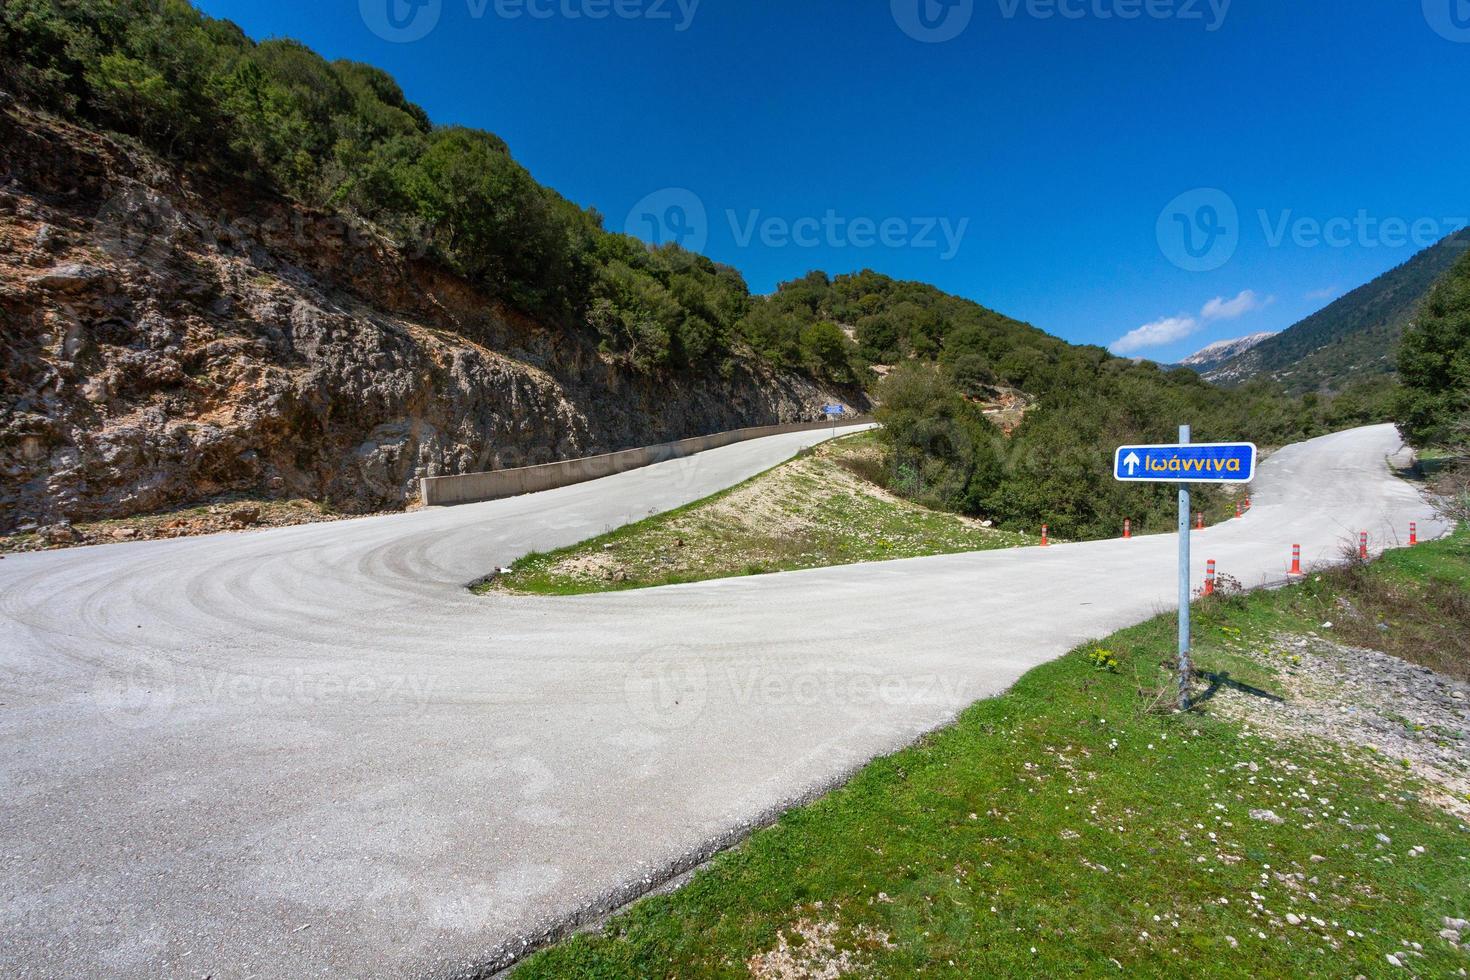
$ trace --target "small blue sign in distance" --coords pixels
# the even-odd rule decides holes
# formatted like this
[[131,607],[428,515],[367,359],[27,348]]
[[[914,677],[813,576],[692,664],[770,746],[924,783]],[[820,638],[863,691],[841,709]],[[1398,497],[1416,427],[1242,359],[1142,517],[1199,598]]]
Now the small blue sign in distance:
[[825,415],[832,416],[840,416],[845,414],[845,407],[840,405],[826,405],[823,410]]
[[1115,479],[1124,482],[1212,483],[1249,483],[1256,477],[1257,447],[1250,443],[1226,443],[1220,444],[1157,445],[1125,446],[1118,448],[1115,457]]

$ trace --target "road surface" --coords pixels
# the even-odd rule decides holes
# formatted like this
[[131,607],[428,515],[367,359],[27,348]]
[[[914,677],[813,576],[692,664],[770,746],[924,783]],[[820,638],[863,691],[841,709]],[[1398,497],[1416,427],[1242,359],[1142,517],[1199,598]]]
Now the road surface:
[[[575,598],[475,598],[465,584],[530,550],[556,547],[704,495],[767,468],[823,434],[796,433],[743,444],[590,483],[511,500],[360,521],[22,555],[0,560],[0,842],[0,973],[7,977],[434,977],[501,960],[553,924],[614,905],[870,759],[902,746],[1069,648],[1169,608],[1176,592],[1173,536],[901,561]],[[1249,517],[1197,534],[1194,556],[1251,585],[1282,576],[1294,541],[1320,562],[1365,529],[1376,548],[1402,540],[1412,519],[1426,538],[1443,530],[1413,489],[1391,476],[1384,457],[1400,446],[1393,429],[1377,426],[1287,448],[1264,463]]]

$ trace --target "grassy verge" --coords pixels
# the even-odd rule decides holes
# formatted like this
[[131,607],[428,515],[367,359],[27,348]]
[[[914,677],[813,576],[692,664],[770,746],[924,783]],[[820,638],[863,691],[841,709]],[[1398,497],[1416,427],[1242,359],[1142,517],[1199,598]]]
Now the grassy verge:
[[930,510],[889,494],[861,476],[881,452],[873,433],[861,433],[819,447],[738,486],[669,513],[659,515],[556,552],[528,556],[515,563],[510,573],[481,588],[534,594],[571,594],[631,589],[743,575],[1018,546],[1035,542],[1027,536],[994,530],[958,515]]
[[[1363,746],[1269,737],[1225,710],[1219,696],[1184,716],[1157,708],[1169,684],[1173,623],[1164,616],[1030,672],[1006,695],[976,704],[953,725],[905,751],[872,763],[843,788],[787,816],[714,861],[674,893],[643,900],[593,934],[578,936],[524,962],[517,977],[1019,976],[1023,975],[1384,976],[1405,967],[1415,975],[1460,975],[1470,957],[1439,934],[1447,919],[1470,917],[1470,832],[1457,816],[1421,801],[1416,773],[1385,765]],[[1470,535],[1459,536],[1279,592],[1209,599],[1198,606],[1197,659],[1203,673],[1241,701],[1288,691],[1301,658],[1280,652],[1283,631],[1302,636],[1329,632],[1320,616],[1340,598],[1367,607],[1369,594],[1419,595],[1418,616],[1455,629],[1433,606],[1436,584],[1465,583],[1470,575]]]

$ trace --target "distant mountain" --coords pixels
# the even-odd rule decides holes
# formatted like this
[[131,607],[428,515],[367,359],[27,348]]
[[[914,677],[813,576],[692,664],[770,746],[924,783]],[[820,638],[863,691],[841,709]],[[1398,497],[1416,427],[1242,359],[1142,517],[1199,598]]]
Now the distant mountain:
[[1262,332],[1239,338],[1218,341],[1207,346],[1179,362],[1179,366],[1192,368],[1201,373],[1206,373],[1228,361],[1243,354],[1276,335],[1274,332]]
[[1199,368],[1207,380],[1230,387],[1263,376],[1280,382],[1294,393],[1337,390],[1353,382],[1394,373],[1398,344],[1430,289],[1470,247],[1470,230],[1459,231],[1367,284],[1355,290],[1283,332],[1212,366]]

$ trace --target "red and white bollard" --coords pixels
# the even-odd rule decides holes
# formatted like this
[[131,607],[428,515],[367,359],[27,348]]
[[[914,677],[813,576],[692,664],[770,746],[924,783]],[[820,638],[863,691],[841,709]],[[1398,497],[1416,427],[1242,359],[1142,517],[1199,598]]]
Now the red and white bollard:
[[1418,544],[1417,526],[1417,522],[1410,522],[1410,528],[1409,545],[1414,546]]
[[1292,564],[1289,574],[1292,576],[1301,576],[1304,574],[1302,569],[1301,558],[1301,544],[1293,544]]
[[1362,560],[1367,560],[1369,556],[1368,543],[1369,537],[1368,532],[1365,531],[1360,533],[1360,542],[1359,555]]
[[1236,518],[1239,519],[1243,518],[1244,514],[1243,507],[1241,503],[1237,501],[1236,508]]
[[1203,591],[1203,596],[1210,596],[1216,593],[1216,562],[1213,558],[1207,561],[1206,576]]
[[1253,507],[1252,500],[1248,495],[1245,499],[1245,509],[1248,511]]
[[1132,524],[1131,519],[1125,519],[1123,538],[1126,539],[1131,539],[1133,535],[1132,532]]
[[1041,538],[1040,547],[1047,547],[1050,545],[1049,538],[1049,526],[1044,524],[1043,523],[1041,531]]
[[1199,530],[1205,530],[1205,521],[1203,512],[1197,512],[1196,529]]

